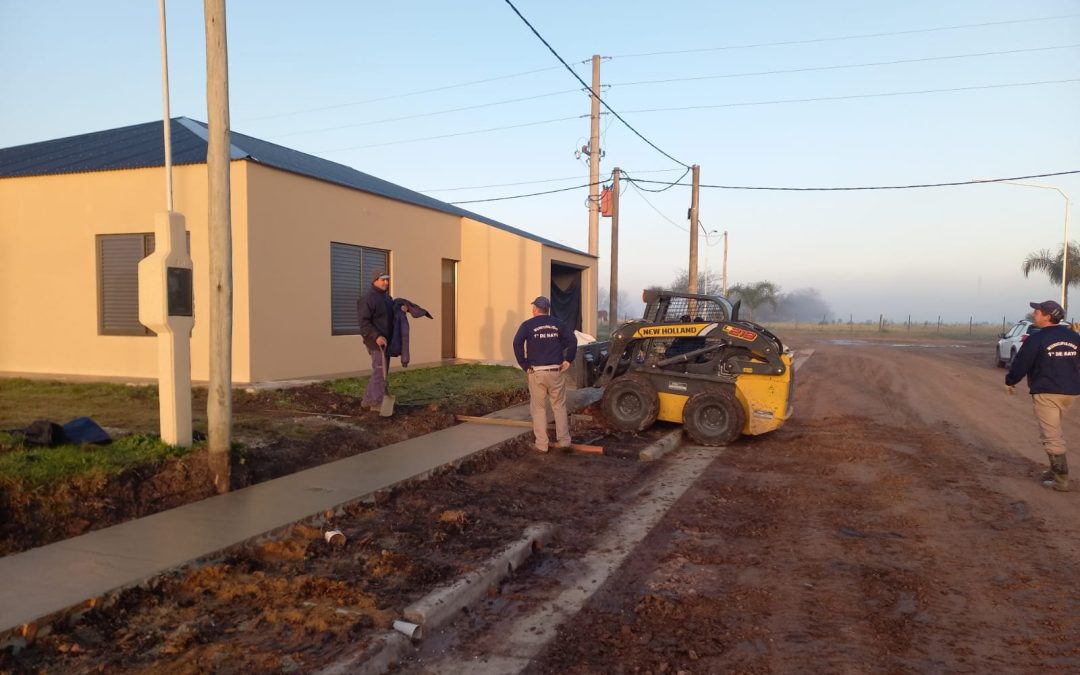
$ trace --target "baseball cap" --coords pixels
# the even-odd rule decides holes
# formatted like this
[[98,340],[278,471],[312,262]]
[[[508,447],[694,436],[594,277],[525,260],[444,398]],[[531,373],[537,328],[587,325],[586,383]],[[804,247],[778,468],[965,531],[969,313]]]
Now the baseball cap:
[[390,280],[390,275],[381,270],[379,270],[373,273],[372,280],[373,284],[376,281],[383,279]]
[[1064,318],[1065,313],[1062,307],[1058,302],[1051,300],[1040,302],[1030,302],[1029,304],[1031,308],[1039,310],[1046,314],[1056,321],[1060,321]]
[[550,300],[544,296],[539,296],[533,300],[531,304],[542,310],[549,310],[551,306]]

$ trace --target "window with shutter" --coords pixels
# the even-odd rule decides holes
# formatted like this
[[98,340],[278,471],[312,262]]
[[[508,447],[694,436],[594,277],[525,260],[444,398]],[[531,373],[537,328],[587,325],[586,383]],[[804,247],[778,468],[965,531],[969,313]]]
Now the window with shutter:
[[154,335],[151,331],[140,323],[138,317],[138,262],[154,250],[154,235],[150,233],[137,234],[102,235],[96,236],[98,271],[98,331],[100,335],[131,335],[135,336]]
[[334,242],[330,243],[331,260],[331,335],[359,335],[359,321],[357,313],[357,302],[369,288],[372,274],[378,270],[389,271],[389,251]]

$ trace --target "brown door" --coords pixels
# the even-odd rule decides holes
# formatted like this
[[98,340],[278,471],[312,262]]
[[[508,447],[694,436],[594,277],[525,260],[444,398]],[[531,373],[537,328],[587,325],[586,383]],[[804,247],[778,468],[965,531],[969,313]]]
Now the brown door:
[[442,259],[441,310],[442,332],[442,358],[447,359],[456,358],[456,271],[457,261],[446,259]]

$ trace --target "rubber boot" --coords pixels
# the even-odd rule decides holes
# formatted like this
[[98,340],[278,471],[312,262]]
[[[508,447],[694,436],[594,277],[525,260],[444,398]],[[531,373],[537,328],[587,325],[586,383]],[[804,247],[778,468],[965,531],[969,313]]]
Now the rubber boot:
[[1066,455],[1048,455],[1050,462],[1050,469],[1042,474],[1043,486],[1049,488],[1059,491],[1069,491],[1068,468]]

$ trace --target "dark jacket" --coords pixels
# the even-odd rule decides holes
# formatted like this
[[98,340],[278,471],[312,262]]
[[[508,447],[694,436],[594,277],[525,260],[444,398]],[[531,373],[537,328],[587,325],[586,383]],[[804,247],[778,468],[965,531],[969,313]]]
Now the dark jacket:
[[409,342],[410,328],[408,319],[409,315],[418,318],[425,316],[432,320],[434,318],[427,310],[403,298],[398,298],[393,301],[393,314],[394,328],[393,335],[388,344],[387,353],[389,357],[400,357],[401,366],[407,367],[411,359]]
[[360,330],[365,346],[370,350],[378,350],[376,338],[382,336],[389,342],[393,335],[393,300],[389,294],[373,286],[357,302],[357,308]]
[[1013,386],[1026,376],[1031,394],[1047,393],[1054,394],[1080,395],[1080,336],[1070,328],[1060,325],[1050,325],[1032,334],[1021,345],[1006,376],[1005,384]]
[[558,319],[549,315],[539,315],[531,318],[522,323],[514,337],[513,346],[517,361],[523,370],[528,370],[529,367],[555,365],[561,364],[564,360],[572,363],[576,353],[577,341],[573,331],[568,328]]

